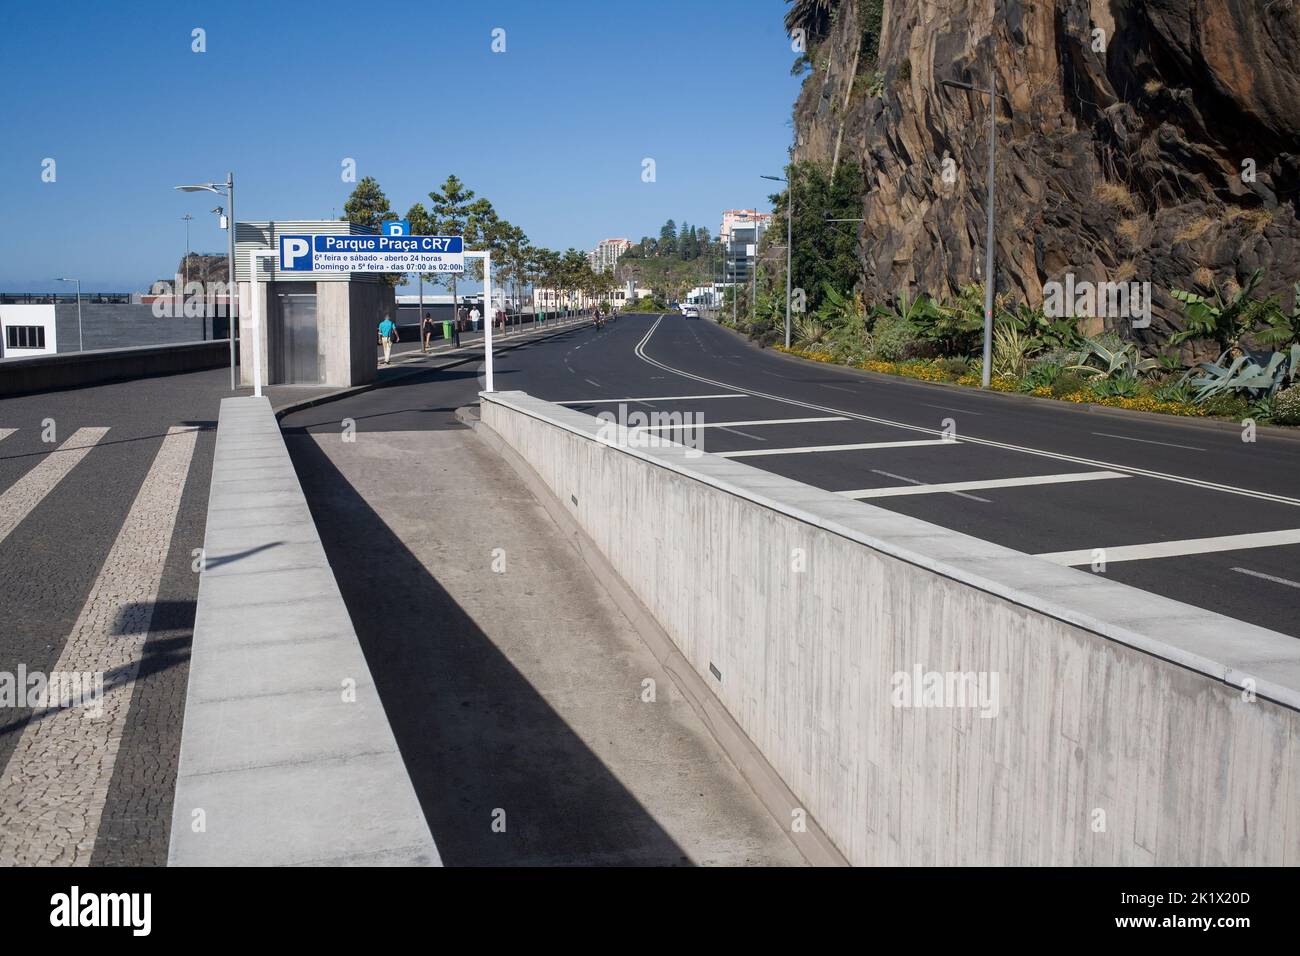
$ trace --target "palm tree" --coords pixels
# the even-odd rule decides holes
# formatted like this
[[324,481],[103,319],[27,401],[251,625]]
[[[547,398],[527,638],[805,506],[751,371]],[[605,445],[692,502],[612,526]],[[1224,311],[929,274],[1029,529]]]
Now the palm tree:
[[819,38],[825,36],[829,30],[833,13],[839,5],[840,0],[789,0],[793,7],[785,14],[784,23],[787,33],[792,35],[796,29],[803,29],[809,38]]

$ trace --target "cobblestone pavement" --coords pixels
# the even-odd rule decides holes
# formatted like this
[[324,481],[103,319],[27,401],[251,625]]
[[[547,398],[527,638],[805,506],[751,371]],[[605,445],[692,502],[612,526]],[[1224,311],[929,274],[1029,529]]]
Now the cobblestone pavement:
[[[191,568],[191,552],[202,545],[214,427],[219,401],[228,394],[228,372],[217,370],[0,400],[0,567],[4,568],[5,597],[0,607],[0,864],[165,864],[198,577]],[[18,676],[88,673],[89,683],[71,685],[79,706],[44,708],[14,690]],[[102,696],[95,698],[94,675],[103,675]]]
[[58,661],[53,673],[97,675],[91,687],[103,686],[102,697],[77,706],[37,709],[23,732],[0,780],[0,865],[31,864],[89,864],[125,724],[143,644],[151,624],[163,568],[196,441],[195,427],[170,428]]

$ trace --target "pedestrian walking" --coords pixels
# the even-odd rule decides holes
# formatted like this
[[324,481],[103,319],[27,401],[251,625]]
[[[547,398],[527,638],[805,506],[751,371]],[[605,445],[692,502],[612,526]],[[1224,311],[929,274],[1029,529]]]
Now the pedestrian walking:
[[390,365],[390,359],[392,343],[399,340],[396,324],[390,318],[385,317],[378,326],[378,336],[383,349],[383,359],[381,364],[385,366]]
[[481,317],[481,314],[476,304],[470,312],[470,319],[472,330],[477,331],[479,322]]
[[421,327],[422,335],[422,352],[426,353],[431,349],[435,326],[430,313],[426,312],[423,318]]

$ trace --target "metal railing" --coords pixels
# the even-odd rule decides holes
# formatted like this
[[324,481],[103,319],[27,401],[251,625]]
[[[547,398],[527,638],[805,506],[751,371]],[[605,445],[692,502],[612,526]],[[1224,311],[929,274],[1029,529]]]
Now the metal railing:
[[[76,293],[42,293],[0,292],[0,304],[74,304],[78,301]],[[130,304],[132,300],[132,293],[124,292],[82,292],[79,300],[84,304]]]

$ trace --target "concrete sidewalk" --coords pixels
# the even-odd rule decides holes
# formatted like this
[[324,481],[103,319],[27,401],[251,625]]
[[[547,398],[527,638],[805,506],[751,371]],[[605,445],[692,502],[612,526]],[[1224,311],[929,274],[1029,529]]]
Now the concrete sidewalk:
[[803,859],[558,527],[513,471],[468,429],[454,425],[439,430],[358,432],[351,443],[336,434],[288,432],[286,440],[411,778],[446,865],[802,865]]

